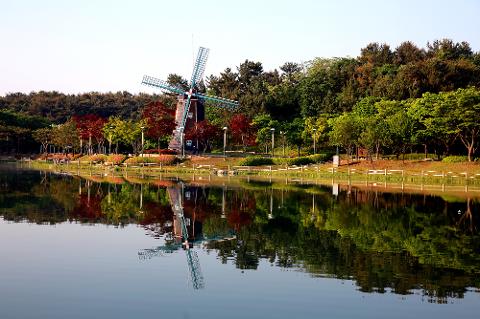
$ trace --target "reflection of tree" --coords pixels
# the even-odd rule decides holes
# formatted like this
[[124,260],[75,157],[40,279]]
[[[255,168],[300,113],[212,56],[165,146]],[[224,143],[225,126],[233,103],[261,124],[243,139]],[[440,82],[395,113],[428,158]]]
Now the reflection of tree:
[[137,221],[137,217],[139,210],[139,192],[133,185],[127,184],[121,186],[120,191],[116,191],[108,195],[102,200],[101,207],[102,211],[105,215],[107,222],[116,225],[123,225],[135,222]]
[[463,226],[465,227],[472,233],[476,232],[477,230],[472,213],[471,204],[471,197],[467,198],[466,209],[463,214],[460,209],[459,211],[459,215],[460,213],[461,215],[457,223],[458,226]]
[[[193,221],[188,231],[197,234],[203,230],[203,235],[213,241],[207,243],[207,249],[215,250],[223,264],[232,261],[239,269],[256,269],[265,260],[279,267],[302,269],[313,276],[329,276],[344,279],[354,279],[361,291],[382,293],[388,291],[401,294],[411,293],[413,289],[421,289],[428,301],[445,302],[447,297],[463,297],[466,287],[480,287],[480,240],[477,226],[479,203],[475,198],[464,201],[421,195],[391,194],[353,189],[348,195],[341,192],[338,197],[331,197],[329,189],[316,186],[283,185],[268,183],[252,183],[240,188],[227,187],[217,188],[187,186],[184,193],[185,217]],[[118,225],[138,222],[157,237],[171,231],[173,216],[165,185],[133,184],[103,184],[92,181],[79,180],[66,176],[22,173],[21,177],[14,174],[0,175],[0,213],[6,220],[53,223],[71,220],[86,222],[99,222]],[[215,240],[226,237],[230,240]]]

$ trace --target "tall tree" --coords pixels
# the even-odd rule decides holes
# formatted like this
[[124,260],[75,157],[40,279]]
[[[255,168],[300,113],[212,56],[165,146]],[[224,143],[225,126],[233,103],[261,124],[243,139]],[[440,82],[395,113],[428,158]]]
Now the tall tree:
[[160,149],[160,139],[166,137],[170,137],[176,125],[175,120],[175,109],[167,107],[161,101],[155,101],[151,102],[144,108],[142,116],[146,123],[147,127],[146,135],[151,138],[157,140],[158,149]]

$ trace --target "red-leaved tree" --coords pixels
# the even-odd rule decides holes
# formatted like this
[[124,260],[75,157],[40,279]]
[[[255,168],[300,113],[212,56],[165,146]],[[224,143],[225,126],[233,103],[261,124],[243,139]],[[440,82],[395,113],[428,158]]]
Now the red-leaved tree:
[[214,139],[219,137],[221,133],[218,127],[210,123],[206,120],[204,120],[194,124],[194,125],[188,128],[185,132],[185,140],[191,140],[195,143],[198,139],[199,147],[204,152],[210,150]]
[[147,129],[146,134],[149,138],[157,139],[158,145],[158,149],[160,149],[160,139],[163,137],[172,135],[173,129],[174,131],[176,125],[175,120],[175,109],[168,107],[159,101],[152,101],[144,108],[142,116],[146,121],[147,125]]
[[238,145],[242,145],[245,149],[248,146],[253,146],[257,143],[255,142],[256,138],[256,132],[255,128],[251,124],[252,120],[243,114],[236,114],[231,117],[229,122],[229,126],[233,142]]
[[97,115],[91,114],[86,115],[78,116],[74,116],[73,119],[76,124],[80,137],[80,141],[88,141],[88,153],[92,154],[92,143],[96,143],[98,146],[99,152],[102,147],[104,140],[102,129],[107,120]]

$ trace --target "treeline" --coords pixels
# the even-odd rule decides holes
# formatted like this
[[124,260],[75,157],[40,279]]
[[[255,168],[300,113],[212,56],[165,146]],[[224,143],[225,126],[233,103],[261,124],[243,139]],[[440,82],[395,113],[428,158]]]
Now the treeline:
[[[427,44],[425,49],[406,41],[393,50],[386,44],[372,43],[363,48],[357,58],[319,58],[303,64],[288,62],[273,71],[264,71],[262,63],[247,60],[239,65],[236,70],[227,69],[219,74],[208,77],[202,91],[240,101],[240,107],[233,112],[207,105],[206,120],[189,133],[187,138],[202,141],[204,151],[222,145],[221,127],[229,127],[229,144],[236,144],[241,148],[254,147],[268,152],[273,128],[278,142],[299,148],[298,152],[311,152],[314,138],[318,148],[339,146],[348,153],[353,153],[354,149],[363,148],[370,154],[389,153],[400,155],[408,150],[441,154],[458,153],[467,154],[472,158],[478,145],[478,130],[474,115],[477,111],[480,82],[480,54],[473,51],[467,42],[457,43],[447,39]],[[106,119],[112,117],[126,121],[141,121],[147,104],[152,100],[161,101],[168,110],[174,107],[175,97],[167,95],[130,94],[126,92],[67,95],[55,92],[39,92],[27,94],[15,93],[0,97],[0,109],[10,112],[42,117],[55,124],[61,124],[76,116],[93,115]],[[5,128],[10,124],[0,119],[0,139],[6,144],[6,136],[10,138],[7,149],[11,149],[17,133]],[[187,81],[180,76],[172,74],[168,78],[170,84],[183,86]],[[157,134],[150,145],[158,144],[162,136]],[[169,130],[165,130],[163,138],[168,139]],[[167,123],[161,119],[157,119],[157,123]]]

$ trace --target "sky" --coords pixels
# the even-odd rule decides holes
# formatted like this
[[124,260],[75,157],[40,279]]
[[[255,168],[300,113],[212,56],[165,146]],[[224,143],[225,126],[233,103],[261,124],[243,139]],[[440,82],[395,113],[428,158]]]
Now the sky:
[[144,74],[166,79],[169,73],[177,73],[190,80],[193,61],[199,46],[211,48],[205,75],[218,74],[228,67],[234,69],[247,59],[262,62],[265,70],[272,70],[287,62],[303,62],[319,57],[356,57],[369,42],[388,43],[394,50],[401,42],[409,40],[421,47],[437,39],[449,38],[457,42],[468,41],[474,51],[480,51],[480,1],[476,0],[423,0],[332,0],[328,1],[316,0],[284,0],[190,1],[138,0],[132,1],[74,0],[0,0],[0,96],[11,92],[56,91],[67,93],[128,91],[134,93],[155,91],[140,84]]

